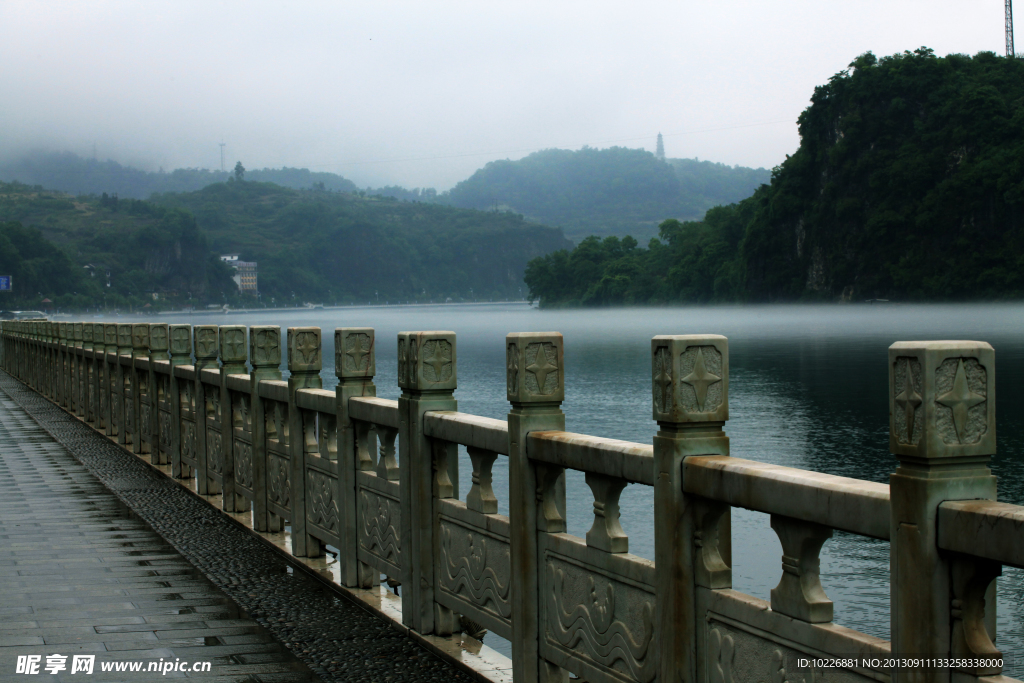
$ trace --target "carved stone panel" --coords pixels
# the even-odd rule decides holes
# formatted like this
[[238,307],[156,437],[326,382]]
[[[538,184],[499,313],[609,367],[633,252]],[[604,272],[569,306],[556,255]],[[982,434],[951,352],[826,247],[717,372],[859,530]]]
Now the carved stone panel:
[[224,475],[224,470],[223,445],[221,433],[213,429],[207,428],[207,453],[208,465],[213,473]]
[[140,413],[141,417],[140,424],[140,431],[144,440],[148,442],[150,441],[151,436],[148,429],[151,422],[151,406],[147,403],[142,403],[140,406]]
[[172,417],[170,413],[165,411],[159,411],[159,444],[162,452],[166,452],[170,449],[171,433],[171,421]]
[[169,349],[171,354],[175,356],[183,356],[191,353],[192,341],[191,326],[186,324],[177,324],[169,326]]
[[334,492],[336,485],[336,479],[316,470],[307,469],[307,518],[310,523],[330,532],[337,532],[339,528],[337,503],[334,497]]
[[444,331],[431,331],[427,332],[405,332],[399,334],[399,388],[417,391],[453,391],[457,385],[456,354],[456,336],[454,332]]
[[438,558],[437,576],[440,589],[465,601],[511,624],[512,609],[510,599],[511,573],[510,549],[507,542],[478,530],[470,529],[443,517],[440,523],[440,552]]
[[728,340],[721,335],[660,335],[652,338],[652,376],[653,416],[656,421],[674,423],[720,422],[728,419]]
[[230,364],[244,363],[247,358],[246,335],[246,330],[245,326],[231,325],[233,326],[221,326],[220,331],[220,349],[221,359],[225,365]]
[[[546,553],[542,576],[541,596],[542,606],[542,639],[547,645],[563,655],[601,671],[633,680],[648,682],[655,678],[658,662],[654,628],[655,600],[653,589],[644,590],[637,586],[588,569],[551,553]],[[569,664],[562,664],[563,668],[574,669]]]
[[898,412],[894,417],[894,430],[899,443],[903,444],[918,445],[923,431],[925,411],[921,409],[923,399],[920,393],[923,389],[922,367],[919,361],[910,357],[901,357],[896,359],[894,373],[895,406]]
[[395,566],[401,567],[400,520],[400,507],[398,501],[367,489],[361,489],[358,512],[359,516],[357,524],[359,546],[364,550]]
[[234,468],[235,480],[236,484],[251,490],[253,486],[253,457],[252,446],[248,443],[235,440],[233,444]]
[[280,328],[276,326],[253,326],[250,332],[250,358],[254,366],[277,367],[281,364]]
[[781,639],[777,642],[764,635],[759,635],[737,627],[733,624],[715,619],[712,613],[705,622],[706,632],[706,661],[708,683],[865,683],[875,679],[847,669],[831,668],[818,670],[799,666],[801,660],[812,659],[818,655],[798,651]]
[[182,420],[181,427],[181,455],[182,459],[194,463],[197,458],[197,440],[196,427],[194,422],[190,420]]
[[291,483],[290,478],[290,462],[285,458],[273,453],[268,453],[268,470],[267,474],[268,496],[269,500],[284,508],[288,508],[290,504]]
[[149,343],[149,347],[155,358],[166,359],[169,346],[168,324],[150,323]]
[[319,370],[321,366],[321,329],[316,327],[301,327],[297,328],[288,328],[287,341],[289,345],[288,354],[288,367],[291,372],[297,372]]

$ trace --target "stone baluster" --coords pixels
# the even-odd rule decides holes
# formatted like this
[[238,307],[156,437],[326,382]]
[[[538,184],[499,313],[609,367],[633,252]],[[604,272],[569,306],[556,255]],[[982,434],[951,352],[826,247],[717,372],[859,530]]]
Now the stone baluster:
[[492,469],[498,454],[492,451],[485,450],[470,446],[467,450],[473,469],[470,489],[466,498],[466,508],[485,514],[495,514],[498,510],[498,502],[492,487]]
[[134,422],[131,426],[133,435],[132,444],[134,453],[143,454],[151,451],[151,434],[148,435],[150,412],[144,408],[144,394],[148,394],[151,388],[148,384],[150,370],[148,361],[149,357],[150,327],[148,323],[132,324],[132,360],[131,373]]
[[296,392],[300,389],[322,389],[320,373],[322,365],[321,331],[320,327],[289,327],[287,331],[288,354],[287,359],[289,373],[288,384],[288,416],[290,440],[291,478],[292,546],[294,555],[300,557],[318,557],[323,553],[319,539],[306,533],[306,491],[305,432],[302,413],[296,405]]
[[129,371],[124,364],[124,356],[131,356],[132,347],[131,324],[116,324],[117,334],[116,367],[116,379],[118,398],[117,402],[119,407],[117,419],[117,431],[118,443],[126,446],[131,444],[132,420],[132,406],[124,393],[128,385]]
[[656,627],[660,640],[659,680],[680,679],[687,683],[706,679],[698,668],[705,630],[696,610],[695,587],[722,589],[731,587],[730,509],[724,504],[683,494],[682,465],[685,458],[695,455],[729,455],[729,442],[722,429],[728,417],[728,339],[718,335],[655,336],[651,341],[653,416],[660,428],[654,439],[655,551]]
[[179,384],[181,380],[174,374],[177,366],[187,365],[191,364],[192,340],[192,329],[190,324],[173,324],[168,326],[168,341],[171,369],[170,382],[171,436],[169,442],[171,474],[175,478],[190,478],[192,474],[189,467],[183,464],[181,459],[182,438],[181,389]]
[[227,512],[244,512],[249,506],[246,498],[236,493],[234,485],[233,422],[231,397],[227,385],[227,375],[243,375],[247,373],[247,351],[246,326],[242,325],[220,326],[221,386],[220,404],[221,408],[221,436],[222,451],[220,456],[222,464],[222,509]]
[[117,377],[117,325],[113,323],[104,323],[103,327],[104,343],[103,376],[103,390],[104,416],[106,425],[105,434],[111,437],[117,437],[120,418],[115,388]]
[[340,580],[344,586],[369,588],[380,583],[377,570],[358,561],[357,504],[357,473],[363,468],[358,454],[360,435],[350,416],[349,399],[356,397],[375,397],[377,392],[373,380],[375,373],[375,334],[373,328],[337,328],[334,334],[335,372],[338,379],[336,390],[336,411],[338,431],[338,458],[339,466],[338,487],[342,494],[338,499],[340,534],[343,547],[339,548]]
[[281,359],[281,332],[278,326],[252,326],[249,335],[251,372],[250,377],[252,421],[253,475],[253,486],[254,496],[253,513],[254,527],[256,531],[280,530],[270,528],[270,521],[267,508],[267,475],[266,424],[265,405],[259,393],[259,383],[264,380],[280,380],[282,376],[280,369]]
[[[398,334],[399,366],[398,386],[403,390],[398,402],[400,427],[399,438],[400,458],[402,579],[403,623],[423,634],[452,632],[452,613],[433,602],[434,534],[433,498],[442,478],[446,476],[444,484],[457,494],[458,486],[457,456],[435,452],[433,445],[423,432],[423,416],[426,411],[456,410],[458,404],[452,395],[457,385],[455,333],[446,331],[404,332]],[[436,458],[443,459],[447,472],[434,473]]]
[[[971,655],[979,647],[993,652],[994,620],[983,616],[979,621],[989,621],[993,631],[977,627],[980,596],[988,592],[989,605],[994,605],[994,572],[963,572],[954,577],[955,560],[939,551],[937,543],[937,516],[939,505],[946,500],[996,499],[996,481],[987,465],[996,450],[994,350],[987,343],[971,341],[934,341],[926,342],[898,342],[889,348],[890,449],[900,462],[890,480],[891,520],[891,618],[892,652],[904,656],[942,657]],[[952,679],[949,668],[893,669],[895,683],[944,683]],[[973,645],[953,637],[966,633],[953,627],[956,621],[975,624]],[[975,613],[964,612],[965,600]]]
[[151,464],[168,464],[169,460],[166,445],[169,441],[169,434],[165,434],[161,426],[160,413],[160,401],[166,384],[161,375],[157,374],[155,361],[168,361],[169,337],[169,329],[167,324],[153,323],[149,325],[149,338],[148,353],[150,362],[149,367],[148,379],[150,410],[148,430],[150,434]]
[[565,418],[560,406],[564,399],[564,366],[563,337],[559,332],[542,333],[513,333],[506,336],[507,397],[513,407],[508,415],[510,536],[512,576],[511,581],[513,637],[512,644],[513,668],[517,683],[545,683],[568,680],[567,672],[544,659],[539,652],[540,616],[539,575],[542,563],[538,553],[538,533],[565,532],[565,477],[563,468],[532,463],[527,453],[526,438],[530,431],[565,431]]
[[586,542],[588,546],[610,553],[628,553],[628,537],[621,526],[620,519],[619,498],[627,483],[625,479],[589,472],[585,476],[586,484],[591,488],[594,498],[593,508],[594,520],[591,528],[586,534]]
[[833,534],[833,530],[829,527],[814,523],[790,518],[780,515],[771,515],[771,525],[779,539],[783,550],[782,565],[783,574],[777,587],[770,591],[772,611],[811,623],[827,623],[833,620],[833,603],[828,598],[820,582],[820,552],[823,545]]

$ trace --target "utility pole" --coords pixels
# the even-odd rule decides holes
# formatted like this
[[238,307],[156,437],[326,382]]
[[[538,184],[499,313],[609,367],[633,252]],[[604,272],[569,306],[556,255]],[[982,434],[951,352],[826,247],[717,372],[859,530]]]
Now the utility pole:
[[[220,149],[220,153],[221,171],[223,172],[225,171],[224,162],[224,151],[225,143],[221,142],[219,145]],[[1009,0],[1006,1],[1009,2]]]
[[1013,31],[1012,4],[1012,0],[1005,0],[1005,36],[1006,56],[1009,58],[1015,58]]

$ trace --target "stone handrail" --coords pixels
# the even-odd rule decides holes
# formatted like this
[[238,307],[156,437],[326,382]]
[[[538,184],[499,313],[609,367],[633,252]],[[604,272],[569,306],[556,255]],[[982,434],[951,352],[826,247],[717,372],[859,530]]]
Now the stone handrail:
[[[659,428],[651,446],[566,432],[562,406],[565,384],[562,335],[555,333],[511,333],[506,340],[508,420],[498,420],[457,412],[456,334],[439,330],[398,334],[398,401],[376,398],[374,330],[342,327],[335,331],[335,390],[323,390],[321,329],[236,326],[26,322],[0,324],[1,367],[102,433],[208,496],[220,494],[224,512],[251,514],[255,531],[272,533],[290,525],[293,555],[310,558],[336,547],[341,583],[348,588],[400,587],[403,623],[421,634],[493,632],[511,641],[516,683],[565,682],[570,674],[593,683],[668,680],[702,683],[817,681],[834,674],[800,662],[820,656],[885,658],[890,655],[960,658],[953,667],[889,668],[881,662],[845,665],[842,680],[935,681],[999,680],[993,616],[994,582],[1003,565],[1024,565],[1024,507],[995,502],[995,479],[986,465],[995,450],[994,353],[982,342],[900,342],[889,348],[890,449],[901,462],[887,485],[732,458],[728,450],[728,340],[716,335],[654,337],[651,348],[653,416]],[[838,625],[820,579],[820,550],[836,529],[890,542],[892,643]],[[732,590],[731,507],[767,512],[783,549],[779,583],[766,601]],[[620,521],[619,496],[629,483],[654,487],[654,562],[631,555]],[[593,494],[593,524],[584,539],[567,534],[566,469],[582,471]],[[491,470],[498,457],[508,457],[508,516],[500,515]],[[469,487],[459,487],[458,448],[465,447],[473,467]]]

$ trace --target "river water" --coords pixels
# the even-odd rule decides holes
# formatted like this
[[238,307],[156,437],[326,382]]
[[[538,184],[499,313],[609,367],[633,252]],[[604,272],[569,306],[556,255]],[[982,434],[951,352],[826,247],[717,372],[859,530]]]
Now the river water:
[[[545,311],[514,304],[462,306],[380,307],[208,316],[160,316],[160,323],[313,325],[324,328],[324,388],[333,388],[333,327],[365,326],[377,329],[377,395],[396,399],[396,334],[403,330],[454,330],[457,334],[459,410],[498,419],[506,417],[504,336],[513,331],[559,331],[565,340],[567,430],[649,444],[657,428],[651,417],[650,338],[656,334],[726,334],[730,347],[730,419],[725,428],[731,439],[732,456],[884,483],[897,464],[888,451],[887,347],[897,340],[968,339],[991,342],[996,351],[998,455],[992,460],[1001,502],[1024,503],[1024,304],[903,305],[899,304],[754,306]],[[884,638],[889,638],[889,544],[838,532],[822,549],[821,582],[835,605],[835,623]],[[765,514],[733,510],[734,588],[766,600],[781,575],[781,548]],[[1008,567],[999,581],[998,646],[1015,660],[1024,660],[1024,572]],[[622,524],[630,537],[630,552],[653,560],[653,500],[651,488],[631,484],[621,496]],[[580,473],[571,473],[567,480],[569,532],[583,537],[592,522],[591,495]],[[507,461],[501,457],[495,465],[495,488],[501,511],[507,515]],[[471,473],[468,458],[462,457],[460,477],[464,499]],[[1006,674],[1024,677],[1024,661],[1013,661]],[[507,652],[505,642],[492,645]]]

